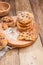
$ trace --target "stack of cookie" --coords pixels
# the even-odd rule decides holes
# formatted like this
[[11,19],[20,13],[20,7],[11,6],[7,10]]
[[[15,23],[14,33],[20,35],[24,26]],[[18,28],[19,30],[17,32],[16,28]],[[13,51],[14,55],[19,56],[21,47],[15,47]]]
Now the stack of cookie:
[[32,24],[33,26],[32,21],[32,19],[33,17],[31,13],[27,12],[20,12],[18,13],[17,26],[18,30],[22,32],[23,31],[31,30],[32,28]]

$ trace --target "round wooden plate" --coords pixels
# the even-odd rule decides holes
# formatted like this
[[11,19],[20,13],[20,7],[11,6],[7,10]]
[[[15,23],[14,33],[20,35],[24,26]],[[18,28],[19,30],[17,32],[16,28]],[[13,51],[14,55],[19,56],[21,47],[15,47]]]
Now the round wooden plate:
[[[33,25],[33,29],[35,33],[34,34],[35,36],[33,41],[21,41],[13,39],[6,38],[8,39],[8,45],[14,47],[19,47],[17,48],[29,46],[33,44],[37,38],[38,36],[38,27],[36,21]],[[2,26],[0,23],[0,28],[3,32]],[[16,19],[16,17],[12,17],[15,19]],[[13,35],[12,38],[14,37]],[[9,36],[10,38],[10,35]]]

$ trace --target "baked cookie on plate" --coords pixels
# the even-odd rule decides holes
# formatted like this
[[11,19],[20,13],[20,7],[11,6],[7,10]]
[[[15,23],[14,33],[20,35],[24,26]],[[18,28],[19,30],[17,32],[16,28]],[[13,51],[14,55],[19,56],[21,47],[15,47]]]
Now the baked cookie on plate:
[[8,43],[6,36],[4,33],[0,32],[0,50],[4,48],[4,46],[5,48]]

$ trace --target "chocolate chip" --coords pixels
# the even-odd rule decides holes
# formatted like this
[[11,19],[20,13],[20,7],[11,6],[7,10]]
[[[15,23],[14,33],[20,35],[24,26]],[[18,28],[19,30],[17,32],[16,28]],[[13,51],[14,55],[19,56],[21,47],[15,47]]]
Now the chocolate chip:
[[31,34],[28,35],[31,36]]
[[23,20],[22,18],[21,21]]
[[4,39],[6,38],[1,38]]
[[5,39],[4,37],[2,37],[4,38],[0,37],[0,40]]
[[28,18],[28,16],[25,17]]
[[2,43],[0,41],[0,46],[2,46]]
[[28,17],[29,19],[31,18],[29,17]]
[[27,36],[29,34],[27,31]]

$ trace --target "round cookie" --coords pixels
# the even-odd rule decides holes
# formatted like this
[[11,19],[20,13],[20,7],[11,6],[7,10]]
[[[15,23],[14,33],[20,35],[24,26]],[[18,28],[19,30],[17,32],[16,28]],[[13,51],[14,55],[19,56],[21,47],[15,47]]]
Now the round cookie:
[[4,48],[7,44],[8,42],[7,43],[7,39],[5,35],[5,34],[0,32],[0,50]]
[[29,15],[33,20],[34,18],[34,17],[32,13],[28,11],[19,11],[18,10],[17,15],[22,12],[22,13],[26,12],[24,13],[29,14]]
[[14,27],[15,25],[13,18],[9,16],[6,16],[1,19],[2,22],[6,22],[9,28],[10,27]]
[[25,25],[29,23],[31,23],[32,20],[28,21],[30,20],[24,20],[24,22],[22,18],[21,21],[18,17],[17,21],[23,25]]
[[32,26],[31,25],[27,27],[22,27],[17,24],[17,26],[18,30],[22,32],[23,31],[32,30]]
[[32,41],[31,37],[29,36],[29,32],[23,32],[19,34],[18,39],[20,40],[31,41]]
[[8,16],[6,16],[0,19],[2,20],[0,21],[4,22],[9,23],[7,22],[13,21],[12,17]]
[[21,24],[22,23],[17,22],[17,26],[18,25],[22,27],[25,27],[32,26],[33,23],[32,22],[25,25]]
[[16,20],[23,24],[26,24],[31,22],[32,20],[31,14],[32,16],[32,14],[28,12],[20,12],[22,13],[18,13],[18,20]]
[[28,28],[30,27],[26,28],[24,28],[24,29],[20,27],[18,27],[18,30],[21,32],[29,30],[30,32],[32,29],[32,27]]

